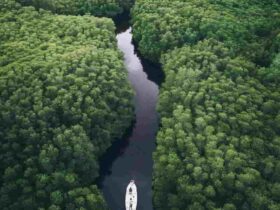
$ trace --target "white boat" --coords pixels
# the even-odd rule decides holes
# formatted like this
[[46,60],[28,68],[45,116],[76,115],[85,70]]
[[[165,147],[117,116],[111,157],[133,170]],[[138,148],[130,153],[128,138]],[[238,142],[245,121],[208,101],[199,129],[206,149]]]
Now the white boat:
[[125,200],[126,210],[136,210],[137,204],[137,188],[134,180],[131,180],[127,187],[126,191],[126,195]]

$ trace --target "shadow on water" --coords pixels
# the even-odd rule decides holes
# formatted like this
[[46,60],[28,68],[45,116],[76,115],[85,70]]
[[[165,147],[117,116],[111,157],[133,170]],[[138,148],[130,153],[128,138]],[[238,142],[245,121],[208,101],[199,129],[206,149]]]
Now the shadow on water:
[[[135,47],[135,53],[140,59],[141,63],[143,67],[144,72],[146,72],[148,79],[154,82],[159,86],[164,82],[165,76],[162,70],[162,66],[158,63],[151,62],[151,61],[143,57],[138,49],[138,45],[135,40],[132,40],[132,43]],[[129,29],[131,25],[130,24],[129,20],[131,19],[130,14],[131,13],[127,12],[127,11],[115,17],[114,20],[116,27],[116,34],[120,34],[120,33],[124,32]]]
[[126,11],[126,12],[123,13],[118,15],[113,19],[116,27],[116,34],[119,34],[126,31],[128,28],[129,30],[130,24],[129,22],[130,18],[130,13]]
[[123,136],[122,138],[118,139],[115,140],[112,144],[110,148],[108,148],[105,155],[101,157],[99,161],[100,165],[99,172],[100,176],[96,179],[96,182],[99,188],[103,188],[103,183],[106,176],[110,176],[112,173],[111,168],[112,170],[112,165],[115,159],[123,154],[125,150],[129,145],[129,138],[132,134],[135,126],[136,121],[134,120],[132,123],[132,124],[127,130]]
[[[160,87],[163,82],[164,82],[165,76],[162,70],[162,66],[159,64],[154,63],[142,57],[138,50],[136,48],[136,53],[140,58],[141,56],[141,61],[143,68],[144,71],[147,75],[149,80],[153,81],[155,83]],[[134,41],[133,42],[134,44]]]
[[152,199],[152,175],[153,163],[152,154],[156,146],[155,141],[156,135],[159,125],[158,115],[156,111],[156,107],[159,91],[159,87],[164,78],[160,65],[154,64],[142,58],[136,48],[132,40],[131,28],[129,22],[129,14],[125,13],[115,18],[117,38],[118,42],[118,48],[123,52],[125,65],[127,69],[129,80],[134,90],[135,94],[134,100],[135,104],[135,120],[131,127],[126,133],[123,138],[116,140],[106,153],[100,160],[100,176],[97,182],[104,195],[106,201],[111,210],[125,210],[124,200],[126,187],[130,180],[135,179],[138,193],[138,201],[137,210],[153,210]]

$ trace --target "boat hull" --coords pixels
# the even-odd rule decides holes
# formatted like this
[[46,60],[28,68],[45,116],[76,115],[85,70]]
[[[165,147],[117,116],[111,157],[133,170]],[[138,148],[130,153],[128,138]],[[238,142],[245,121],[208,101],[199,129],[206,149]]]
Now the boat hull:
[[136,210],[137,206],[137,188],[135,183],[134,180],[131,180],[127,187],[126,191],[126,195],[125,200],[126,210]]

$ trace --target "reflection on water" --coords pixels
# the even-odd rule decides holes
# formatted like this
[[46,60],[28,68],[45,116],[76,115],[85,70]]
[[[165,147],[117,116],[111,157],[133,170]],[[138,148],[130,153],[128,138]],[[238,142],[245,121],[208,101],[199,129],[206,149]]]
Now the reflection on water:
[[[118,45],[119,49],[124,53],[125,64],[129,74],[129,79],[135,91],[135,110],[136,120],[132,129],[125,139],[119,141],[113,145],[101,162],[102,165],[101,170],[101,188],[104,194],[106,200],[111,210],[125,210],[125,195],[126,187],[131,179],[135,179],[138,190],[138,205],[137,210],[152,210],[152,169],[153,163],[152,158],[152,154],[155,148],[155,137],[158,127],[158,118],[156,110],[156,105],[159,91],[158,86],[155,82],[159,82],[162,79],[159,74],[155,72],[161,72],[157,67],[146,62],[142,62],[135,51],[132,41],[131,27],[125,30],[122,28],[118,31],[122,31],[117,35]],[[146,72],[154,72],[148,76]]]

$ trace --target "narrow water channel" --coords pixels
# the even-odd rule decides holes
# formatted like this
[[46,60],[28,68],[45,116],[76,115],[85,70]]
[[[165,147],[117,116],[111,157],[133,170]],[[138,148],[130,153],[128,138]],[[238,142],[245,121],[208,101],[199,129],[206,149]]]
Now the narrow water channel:
[[131,28],[126,20],[117,24],[118,29],[117,34],[118,47],[123,52],[125,64],[129,75],[129,79],[136,94],[134,99],[135,105],[135,111],[136,119],[132,129],[128,135],[114,144],[109,150],[101,162],[101,175],[100,188],[102,189],[105,199],[111,210],[125,210],[125,196],[126,188],[130,180],[134,179],[137,185],[138,197],[138,201],[137,210],[152,210],[152,171],[153,165],[152,154],[155,149],[155,139],[158,128],[158,116],[156,111],[156,107],[159,91],[159,84],[162,79],[161,69],[141,59],[135,49],[132,39]]

